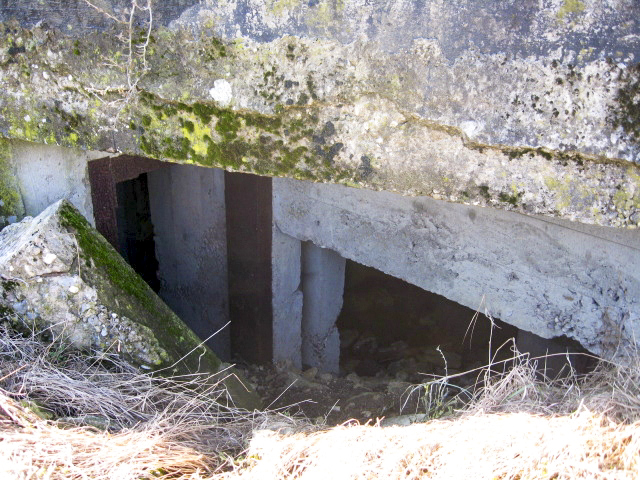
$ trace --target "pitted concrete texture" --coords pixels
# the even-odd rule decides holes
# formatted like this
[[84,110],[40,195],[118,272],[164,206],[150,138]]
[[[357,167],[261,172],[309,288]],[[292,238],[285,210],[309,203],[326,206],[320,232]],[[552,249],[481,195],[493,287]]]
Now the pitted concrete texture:
[[[335,80],[342,81],[338,72],[347,73],[351,82],[364,91],[377,91],[397,104],[400,111],[413,112],[440,124],[458,127],[471,138],[484,143],[541,146],[564,149],[575,148],[581,151],[637,159],[639,150],[625,143],[623,135],[615,134],[610,138],[600,129],[606,125],[607,104],[612,97],[613,66],[622,70],[637,60],[640,6],[627,0],[524,2],[497,2],[493,0],[420,1],[406,0],[391,2],[377,0],[311,1],[212,0],[187,9],[173,25],[196,27],[210,21],[216,33],[229,40],[240,38],[271,45],[288,36],[321,39],[312,45],[290,50],[296,67],[286,77],[304,82],[304,74],[314,74],[297,64],[298,56],[315,63],[321,56],[332,62],[333,78],[318,79],[318,94],[333,96],[344,90]],[[233,83],[242,84],[245,80],[236,78]]]
[[[0,46],[0,110],[0,134],[6,137],[144,155],[161,160],[221,167],[229,170],[342,184],[552,217],[615,228],[637,228],[640,223],[640,120],[636,113],[640,86],[640,5],[630,0],[551,0],[544,2],[497,2],[493,0],[418,1],[350,0],[224,0],[156,2],[148,48],[130,57],[115,33],[127,39],[128,20],[118,23],[79,0],[67,4],[29,0],[0,8],[5,43]],[[99,7],[114,18],[123,17],[127,0],[104,0]],[[136,9],[133,20],[143,29],[149,25],[148,13]]]
[[596,354],[611,355],[618,345],[627,346],[640,335],[640,232],[589,227],[569,222],[550,222],[544,219],[483,208],[458,205],[427,198],[408,198],[385,192],[371,192],[332,185],[321,185],[286,179],[274,179],[274,224],[285,234],[336,252],[347,258],[372,267],[474,309],[480,309],[508,323],[546,338],[568,335]]
[[230,335],[228,327],[211,337],[218,330],[225,326],[229,319],[228,302],[224,184],[224,171],[217,169],[208,169],[191,166],[173,165],[167,168],[148,173],[150,204],[157,258],[159,262],[158,276],[161,283],[159,295],[183,321],[187,323],[201,339],[208,339],[208,345],[224,360],[230,360]]

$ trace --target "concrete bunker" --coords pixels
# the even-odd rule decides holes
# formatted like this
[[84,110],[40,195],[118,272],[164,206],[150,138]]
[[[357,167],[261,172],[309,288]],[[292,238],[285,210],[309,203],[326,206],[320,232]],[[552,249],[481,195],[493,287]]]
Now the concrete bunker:
[[[463,272],[443,274],[442,265],[429,263],[428,252],[441,249],[432,235],[451,235],[450,228],[445,222],[431,232],[426,223],[443,215],[432,216],[420,199],[409,199],[392,195],[398,215],[409,214],[410,226],[387,229],[383,194],[297,181],[226,172],[218,169],[163,163],[139,157],[124,156],[90,161],[89,170],[96,225],[162,298],[202,339],[206,339],[222,358],[258,363],[285,361],[299,367],[316,367],[325,371],[365,375],[388,374],[443,373],[443,356],[451,372],[486,364],[492,355],[498,360],[512,355],[507,339],[515,338],[520,349],[536,355],[580,350],[580,345],[567,339],[548,340],[504,321],[493,311],[493,323],[479,311],[483,295],[473,296],[474,309],[457,302],[463,297],[454,282]],[[410,258],[417,250],[425,256],[410,269],[394,270],[394,258]],[[454,301],[434,291],[444,279]],[[464,264],[466,253],[462,248],[448,260]],[[402,246],[389,244],[385,234],[400,238]],[[469,210],[464,215],[468,222],[476,222],[476,212]],[[556,373],[566,361],[562,359],[547,372]],[[355,197],[357,208],[348,203]],[[515,282],[514,274],[505,281]]]
[[[514,28],[512,7],[487,10],[485,0],[460,8],[459,2],[440,2],[437,8],[415,8],[411,1],[390,10],[386,1],[344,2],[327,17],[320,2],[292,2],[291,8],[269,8],[269,2],[231,2],[225,9],[194,1],[154,5],[154,46],[133,63],[120,41],[132,19],[117,22],[81,1],[74,6],[28,0],[0,12],[7,38],[0,133],[9,143],[0,146],[0,170],[17,174],[22,207],[11,180],[1,192],[5,219],[36,214],[65,195],[89,218],[94,221],[114,246],[129,234],[126,227],[118,228],[118,186],[134,188],[139,175],[146,174],[159,294],[205,339],[231,319],[231,326],[210,340],[218,353],[229,359],[232,352],[252,362],[287,361],[335,370],[337,363],[334,310],[341,300],[339,272],[347,258],[475,310],[483,297],[489,315],[542,338],[570,337],[597,355],[611,357],[640,338],[639,144],[634,100],[638,89],[638,13],[622,3],[603,9],[591,1],[573,13],[559,0],[528,8],[522,28]],[[86,162],[98,158],[88,169],[106,181],[89,189],[85,178]],[[270,176],[274,178],[198,169],[188,163]],[[119,60],[115,64],[94,53],[97,44]],[[110,151],[131,155],[104,159]],[[172,164],[136,157],[143,154]]]

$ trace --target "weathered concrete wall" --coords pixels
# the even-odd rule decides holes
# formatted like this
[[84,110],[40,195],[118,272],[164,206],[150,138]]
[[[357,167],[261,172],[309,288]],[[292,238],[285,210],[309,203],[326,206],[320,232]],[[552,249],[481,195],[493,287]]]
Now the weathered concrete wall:
[[13,141],[12,146],[12,159],[21,194],[25,207],[25,214],[32,216],[37,215],[50,205],[63,198],[71,202],[90,223],[94,225],[93,209],[88,176],[87,164],[90,160],[105,157],[105,153],[99,152],[85,151],[78,148],[73,149],[63,148],[53,145],[44,145],[27,142]]
[[[11,217],[13,221],[19,220],[25,215],[36,216],[51,204],[65,197],[94,225],[94,221],[87,167],[87,162],[93,159],[104,157],[104,153],[58,147],[54,145],[43,145],[21,141],[1,141],[2,147],[1,173],[2,193],[3,208],[7,209],[6,216]],[[0,225],[5,223],[0,219]]]
[[[67,5],[29,0],[16,7],[0,7],[4,40],[0,53],[0,131],[2,136],[102,150],[115,150],[178,162],[191,162],[233,170],[343,184],[556,217],[611,227],[637,227],[640,221],[640,147],[636,97],[640,86],[638,4],[630,0],[551,0],[547,2],[497,2],[490,0],[422,1],[320,0],[309,2],[283,0],[175,1],[154,5],[154,23],[147,37],[148,13],[137,9],[132,39],[137,48],[132,55],[115,34],[129,36],[128,23],[120,23],[78,1]],[[100,2],[102,10],[118,20],[123,16],[126,0]]]
[[491,209],[458,205],[427,198],[408,198],[385,192],[371,192],[334,185],[321,185],[285,179],[274,179],[274,224],[284,234],[334,251],[345,257],[397,277],[474,309],[485,303],[490,314],[508,323],[546,338],[565,335],[576,340],[594,353],[608,355],[621,342],[623,346],[640,336],[640,230],[623,231],[586,226],[569,222],[550,222],[544,219]]
[[310,242],[304,242],[301,255],[303,300],[302,317],[302,359],[303,365],[315,367],[327,372],[338,373],[339,369],[340,340],[336,322],[342,308],[345,274],[345,259],[333,251],[321,248]]
[[[156,256],[159,262],[158,276],[161,283],[159,295],[183,321],[187,323],[201,339],[206,339],[227,323],[229,318],[228,304],[224,175],[222,170],[199,168],[193,166],[174,165],[148,173],[150,203],[156,249]],[[228,327],[207,342],[224,361],[231,357]]]

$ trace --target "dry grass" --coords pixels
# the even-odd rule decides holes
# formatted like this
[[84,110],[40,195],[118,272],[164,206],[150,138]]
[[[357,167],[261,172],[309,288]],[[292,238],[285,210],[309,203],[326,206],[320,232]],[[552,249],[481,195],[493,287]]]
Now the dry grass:
[[454,389],[456,376],[439,378],[414,388],[412,393],[422,391],[428,422],[402,427],[346,425],[328,431],[282,435],[272,432],[255,432],[248,452],[254,460],[246,466],[239,478],[278,478],[287,479],[354,478],[529,479],[634,479],[640,477],[640,362],[620,364],[601,361],[592,373],[580,377],[573,370],[554,380],[542,377],[537,369],[538,360],[516,352],[509,362],[492,364],[479,370],[475,390]]
[[141,373],[114,355],[91,355],[65,350],[59,342],[53,345],[41,342],[34,336],[22,337],[0,327],[0,478],[103,478],[107,479],[162,478],[199,478],[232,467],[232,459],[243,450],[253,429],[272,425],[294,427],[296,422],[275,412],[249,412],[231,407],[223,384],[214,377],[201,375],[168,379]]
[[250,453],[256,459],[239,478],[326,479],[378,478],[383,479],[430,478],[448,479],[601,478],[638,478],[640,441],[638,424],[620,425],[584,410],[571,416],[547,417],[523,413],[470,415],[454,420],[437,420],[405,427],[345,426],[310,434],[280,435],[267,431],[253,437]]
[[[582,354],[558,354],[540,358],[530,358],[528,354],[519,353],[512,340],[507,344],[513,354],[508,360],[491,363],[475,370],[477,380],[472,388],[461,389],[454,386],[457,378],[471,373],[467,372],[456,375],[440,377],[413,388],[425,390],[424,403],[427,417],[436,418],[443,413],[462,415],[472,415],[494,413],[526,413],[549,416],[570,415],[584,408],[598,413],[618,422],[633,423],[640,420],[640,356],[635,352],[625,355],[620,363],[605,360]],[[541,372],[545,362],[550,361],[555,356],[568,361],[561,372],[554,378],[547,378]],[[581,356],[586,356],[598,361],[589,373],[580,374],[567,363]]]
[[[640,477],[640,365],[601,362],[594,372],[582,378],[573,372],[559,380],[540,379],[535,362],[516,352],[505,369],[495,364],[478,372],[477,389],[449,395],[456,377],[445,377],[415,388],[423,390],[430,421],[405,427],[349,424],[322,431],[301,420],[264,412],[244,412],[228,407],[225,391],[209,378],[198,376],[169,380],[141,374],[115,358],[82,355],[0,331],[0,478],[175,478],[252,479],[441,478],[452,479],[597,478],[608,479]],[[106,429],[77,425],[97,422]]]

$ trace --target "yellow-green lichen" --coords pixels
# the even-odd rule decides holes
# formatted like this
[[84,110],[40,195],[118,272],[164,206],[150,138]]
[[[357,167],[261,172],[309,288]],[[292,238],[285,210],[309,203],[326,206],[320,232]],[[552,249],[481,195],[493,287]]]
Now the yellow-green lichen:
[[38,126],[36,121],[32,119],[30,115],[27,114],[22,117],[21,121],[17,121],[12,122],[10,126],[9,131],[10,136],[23,139],[29,141],[35,141],[39,139],[39,131]]
[[567,15],[574,14],[578,14],[582,13],[585,9],[585,3],[580,0],[565,0],[557,13],[557,18],[562,21]]
[[334,165],[333,160],[344,144],[337,142],[331,144],[326,125],[318,126],[316,117],[305,110],[292,107],[284,108],[274,115],[268,115],[219,107],[215,104],[199,102],[188,104],[181,102],[170,102],[143,92],[141,105],[147,112],[139,116],[129,127],[142,131],[139,137],[141,151],[152,157],[252,172],[275,176],[288,176],[304,179],[346,181],[352,176],[349,172]]
[[266,5],[269,11],[276,15],[280,15],[285,12],[290,12],[301,5],[301,0],[267,0]]
[[569,182],[553,177],[549,176],[544,178],[545,184],[550,191],[555,194],[556,198],[556,202],[555,206],[558,211],[561,211],[567,208],[571,205],[571,201],[570,186]]
[[619,185],[618,189],[613,198],[613,202],[618,212],[627,212],[633,209],[640,210],[640,175],[634,167],[630,167],[628,170],[629,177],[629,183],[625,185]]
[[310,9],[311,15],[307,16],[306,19],[307,25],[314,28],[325,27],[329,27],[335,19],[343,13],[345,5],[343,0],[320,0],[320,2]]

